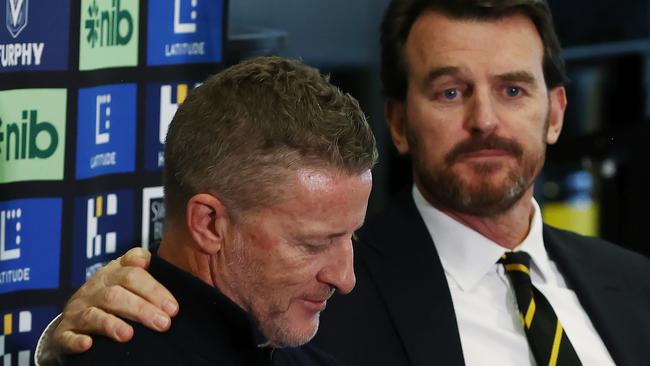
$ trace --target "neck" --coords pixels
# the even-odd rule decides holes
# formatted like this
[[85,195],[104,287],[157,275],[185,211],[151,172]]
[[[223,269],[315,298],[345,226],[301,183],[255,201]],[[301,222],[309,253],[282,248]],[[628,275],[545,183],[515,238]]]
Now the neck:
[[187,238],[191,238],[191,234],[182,232],[171,224],[171,227],[166,230],[158,250],[157,254],[162,258],[174,265],[192,274],[211,286],[216,287],[210,273],[209,260],[210,256],[197,250],[195,245]]
[[511,250],[518,246],[528,235],[534,211],[532,200],[533,187],[531,186],[519,200],[514,205],[504,212],[495,215],[485,216],[478,216],[457,211],[444,207],[436,202],[426,195],[423,190],[420,190],[429,203],[436,208],[459,222],[472,229],[494,242],[503,247]]

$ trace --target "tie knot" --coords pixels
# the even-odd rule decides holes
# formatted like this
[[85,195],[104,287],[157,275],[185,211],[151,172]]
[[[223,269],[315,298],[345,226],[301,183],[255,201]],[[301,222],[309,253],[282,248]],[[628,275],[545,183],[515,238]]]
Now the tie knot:
[[515,267],[514,265],[524,266],[527,271],[530,267],[531,258],[529,254],[525,252],[521,251],[515,252],[507,252],[503,254],[499,261],[501,263],[505,265],[507,270],[510,267]]

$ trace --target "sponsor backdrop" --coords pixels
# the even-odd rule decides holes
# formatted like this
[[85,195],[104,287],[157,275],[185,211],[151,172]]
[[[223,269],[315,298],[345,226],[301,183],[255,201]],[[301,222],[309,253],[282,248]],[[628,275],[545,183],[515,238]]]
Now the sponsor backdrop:
[[164,166],[163,146],[169,123],[190,90],[206,77],[222,68],[225,31],[226,0],[0,0],[0,161],[0,364],[24,366],[33,364],[33,352],[38,336],[72,292],[109,261],[134,246],[150,247],[162,238],[164,214],[161,170]]

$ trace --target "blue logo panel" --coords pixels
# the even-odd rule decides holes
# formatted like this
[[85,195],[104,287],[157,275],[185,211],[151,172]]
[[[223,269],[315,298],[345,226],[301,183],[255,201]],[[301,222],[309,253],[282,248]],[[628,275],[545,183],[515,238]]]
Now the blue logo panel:
[[12,309],[0,309],[0,357],[3,361],[4,365],[13,365],[24,366],[32,365],[32,362],[38,338],[47,325],[58,312],[54,307],[31,307],[30,308]]
[[164,165],[164,143],[169,126],[179,106],[185,99],[190,89],[199,84],[195,82],[182,82],[178,83],[152,84],[147,85],[147,100],[144,162],[146,171],[156,171],[161,170]]
[[110,85],[83,89],[79,89],[78,110],[78,121],[76,171],[76,177],[82,179],[112,173],[133,172],[135,167],[136,102],[136,84],[123,84],[121,85]]
[[66,70],[68,65],[69,22],[70,4],[69,0],[5,0],[5,4],[0,6],[0,20],[5,23],[0,29],[0,72],[7,72],[37,70]]
[[156,6],[149,6],[148,17],[147,65],[160,65],[194,63],[204,63],[221,62],[223,53],[222,36],[223,12],[223,4],[221,0],[157,0]]
[[59,266],[61,231],[62,200],[57,198],[51,199],[24,199],[0,202],[0,294],[19,290],[32,289],[46,289],[59,288]]
[[117,257],[134,245],[134,234],[133,230],[134,218],[134,193],[130,191],[114,191],[88,196],[75,198],[73,245],[72,285],[78,287],[94,274],[109,261]]

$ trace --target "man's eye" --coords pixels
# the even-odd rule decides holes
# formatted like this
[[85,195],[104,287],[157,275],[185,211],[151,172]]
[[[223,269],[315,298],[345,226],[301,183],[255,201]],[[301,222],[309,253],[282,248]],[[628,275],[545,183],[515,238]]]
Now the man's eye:
[[303,243],[303,247],[311,253],[318,253],[323,251],[328,248],[328,247],[327,243],[308,242],[304,242],[306,243]]
[[506,88],[506,92],[507,96],[512,97],[516,97],[520,95],[522,91],[521,90],[519,87],[511,86],[510,86]]
[[460,93],[458,89],[455,88],[444,90],[442,94],[445,99],[452,100],[456,99],[459,95]]

